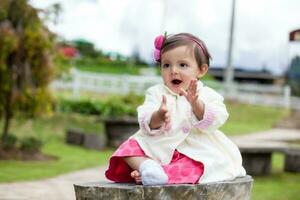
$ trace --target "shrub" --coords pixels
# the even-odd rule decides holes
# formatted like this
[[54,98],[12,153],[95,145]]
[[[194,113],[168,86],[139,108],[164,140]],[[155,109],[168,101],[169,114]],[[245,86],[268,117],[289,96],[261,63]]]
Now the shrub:
[[57,106],[57,110],[61,112],[73,112],[82,114],[95,115],[106,118],[111,117],[136,116],[136,109],[143,101],[143,97],[132,93],[125,96],[112,96],[105,100],[89,101],[91,100],[76,100],[78,101],[70,100],[60,100]]
[[42,141],[34,137],[26,137],[20,140],[20,149],[24,151],[35,152],[41,151],[40,150],[43,144]]
[[120,99],[115,98],[111,98],[110,100],[105,102],[102,116],[106,118],[111,117],[117,117],[132,116],[136,116],[136,108],[134,105],[125,103],[125,102]]
[[77,101],[71,100],[60,100],[57,107],[58,111],[63,112],[72,112],[84,114],[97,115],[101,115],[103,111],[103,102],[100,101],[94,102],[87,100],[81,100]]
[[4,140],[3,140],[1,144],[4,149],[13,149],[15,146],[16,148],[17,138],[16,136],[12,134],[8,134]]

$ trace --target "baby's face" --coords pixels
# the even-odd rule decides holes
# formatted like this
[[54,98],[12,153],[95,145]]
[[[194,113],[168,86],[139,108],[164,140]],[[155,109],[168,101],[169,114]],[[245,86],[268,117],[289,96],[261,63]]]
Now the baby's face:
[[195,57],[193,53],[193,49],[186,46],[180,46],[173,49],[167,51],[162,54],[161,59],[161,72],[164,83],[169,89],[175,93],[180,94],[180,88],[187,90],[191,80],[202,76],[201,72],[196,61]]

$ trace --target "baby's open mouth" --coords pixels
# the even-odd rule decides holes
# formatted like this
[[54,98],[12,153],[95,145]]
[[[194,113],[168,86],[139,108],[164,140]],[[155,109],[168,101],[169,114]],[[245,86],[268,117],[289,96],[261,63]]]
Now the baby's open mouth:
[[173,83],[171,84],[178,85],[181,83],[182,83],[182,81],[178,79],[174,79],[171,81]]

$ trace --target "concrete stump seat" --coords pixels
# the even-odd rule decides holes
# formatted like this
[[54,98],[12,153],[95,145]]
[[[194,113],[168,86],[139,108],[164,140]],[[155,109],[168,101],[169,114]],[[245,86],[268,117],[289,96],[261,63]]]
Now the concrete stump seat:
[[285,154],[284,171],[289,172],[300,172],[300,149],[292,149],[287,151],[286,150]]
[[270,142],[266,143],[260,142],[253,143],[252,141],[243,144],[239,144],[239,148],[243,159],[243,165],[247,173],[248,174],[254,176],[265,176],[271,174],[271,162],[272,154],[276,152],[281,153],[285,155],[285,171],[298,172],[300,171],[300,145],[289,144],[278,142]]
[[274,150],[273,149],[263,148],[259,148],[255,147],[257,148],[240,148],[241,153],[243,160],[243,165],[247,173],[253,176],[256,176],[269,175],[271,171],[271,156]]
[[75,192],[77,200],[140,200],[212,200],[216,199],[229,200],[250,200],[253,179],[249,176],[236,178],[235,180],[209,183],[205,184],[177,184],[173,185],[151,186],[147,186],[131,184],[123,184],[104,182],[97,182],[78,184],[74,184]]

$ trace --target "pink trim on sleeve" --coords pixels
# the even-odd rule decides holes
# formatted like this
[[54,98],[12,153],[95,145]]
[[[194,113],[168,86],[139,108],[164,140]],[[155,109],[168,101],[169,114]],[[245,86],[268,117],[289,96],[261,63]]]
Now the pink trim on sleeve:
[[193,122],[194,122],[193,125],[194,126],[197,128],[202,129],[206,129],[211,125],[212,125],[215,119],[215,112],[213,108],[207,105],[205,105],[204,116],[203,114],[203,119],[199,121],[194,115],[195,114],[192,114],[194,119]]
[[151,122],[147,122],[150,120],[147,120],[147,118],[148,114],[144,114],[144,115],[139,122],[140,128],[150,135],[153,135],[151,136],[155,135],[160,134],[164,132],[165,128],[164,127],[166,126],[162,125],[159,129],[155,129],[151,130],[150,126],[149,128],[149,123]]

